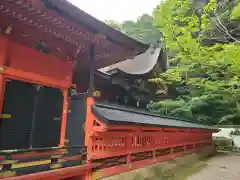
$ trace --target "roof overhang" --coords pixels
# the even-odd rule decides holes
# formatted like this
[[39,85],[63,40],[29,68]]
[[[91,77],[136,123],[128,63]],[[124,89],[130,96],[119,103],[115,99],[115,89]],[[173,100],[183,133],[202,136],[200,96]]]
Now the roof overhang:
[[162,44],[157,46],[152,45],[143,53],[138,55],[131,59],[127,59],[124,61],[99,69],[97,70],[101,73],[106,75],[107,76],[114,76],[118,74],[128,75],[137,76],[145,75],[149,73],[153,70],[157,63],[160,63],[160,67],[161,65],[164,72],[167,68],[168,61],[167,59],[167,55],[163,48]]
[[70,19],[70,20],[79,24],[91,32],[95,34],[100,34],[106,37],[106,39],[116,44],[118,44],[125,47],[138,52],[141,53],[145,51],[148,47],[148,45],[135,40],[108,25],[103,22],[98,20],[87,13],[78,8],[69,2],[65,0],[45,0],[46,2],[51,3],[52,8],[54,9],[64,17]]
[[68,60],[76,60],[76,57],[80,57],[79,60],[81,65],[80,68],[87,70],[89,58],[89,49],[92,44],[95,44],[95,65],[96,69],[120,62],[128,58],[143,52],[148,48],[148,45],[139,42],[129,37],[101,22],[64,0],[44,0],[42,1],[38,0],[34,1],[24,0],[0,0],[0,23],[1,33],[7,32],[6,31],[10,25],[11,32],[6,35],[12,40],[21,44],[32,47],[40,40],[46,43],[49,47],[52,55],[56,55],[59,59]]

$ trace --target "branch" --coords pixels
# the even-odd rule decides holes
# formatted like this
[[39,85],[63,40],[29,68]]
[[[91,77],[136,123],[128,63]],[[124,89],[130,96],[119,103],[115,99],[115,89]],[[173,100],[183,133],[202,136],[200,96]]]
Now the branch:
[[235,41],[235,42],[240,43],[240,41],[235,38],[230,34],[228,30],[222,23],[220,19],[218,14],[216,12],[215,14],[217,21],[219,24],[216,24],[221,27],[220,29],[228,35],[228,37]]
[[[214,13],[215,17],[217,21],[216,24],[219,29],[223,32],[231,39],[238,43],[240,43],[240,41],[235,38],[230,34],[228,30],[222,23],[220,19],[218,14],[216,13]],[[210,18],[209,18],[212,22],[216,22],[213,20],[212,21],[213,16],[212,18],[203,8],[204,13],[208,15]]]

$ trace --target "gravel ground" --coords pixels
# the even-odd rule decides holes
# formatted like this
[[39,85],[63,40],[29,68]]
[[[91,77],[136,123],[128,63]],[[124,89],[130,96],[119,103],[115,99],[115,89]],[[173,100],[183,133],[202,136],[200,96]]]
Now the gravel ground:
[[210,159],[211,160],[206,161],[207,166],[204,168],[199,172],[189,177],[188,180],[240,180],[240,156],[236,155],[226,155],[224,156],[217,156]]

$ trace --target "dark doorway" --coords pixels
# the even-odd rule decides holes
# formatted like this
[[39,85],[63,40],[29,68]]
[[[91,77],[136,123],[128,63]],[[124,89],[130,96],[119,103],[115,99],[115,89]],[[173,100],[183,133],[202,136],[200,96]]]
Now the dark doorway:
[[49,147],[58,146],[60,142],[60,136],[62,119],[63,101],[63,92],[59,89],[53,88],[36,85],[14,80],[8,80],[6,85],[3,108],[3,114],[10,114],[12,118],[0,120],[0,149],[27,149],[32,147],[34,148]]
[[69,142],[68,144],[71,146],[79,145],[83,145],[84,143],[85,133],[85,129],[86,111],[86,95],[84,94],[77,94],[79,95],[74,95],[70,97],[69,104],[69,108],[70,112],[68,114],[67,123],[66,134],[66,138],[67,138]]
[[63,94],[61,90],[59,89],[47,87],[40,87],[38,91],[38,96],[36,105],[36,109],[33,121],[34,126],[33,129],[32,143],[32,147],[37,148],[58,146],[60,142],[60,135],[62,119],[63,101]]
[[3,114],[11,114],[11,118],[3,119],[0,122],[1,123],[0,130],[0,149],[20,149],[29,148],[29,144],[31,133],[32,123],[34,104],[34,100],[37,94],[36,86],[32,84],[26,83],[19,81],[12,80],[8,80],[6,83],[5,94],[4,99],[3,110]]

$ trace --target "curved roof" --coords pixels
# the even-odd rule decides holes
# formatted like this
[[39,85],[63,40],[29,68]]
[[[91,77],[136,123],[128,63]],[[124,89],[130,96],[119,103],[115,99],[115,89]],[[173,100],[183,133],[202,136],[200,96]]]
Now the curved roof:
[[[167,62],[167,58],[166,54],[161,46],[157,46],[151,45],[145,52],[139,55],[138,55],[131,59],[127,59],[124,61],[120,62],[116,64],[111,65],[107,67],[99,69],[100,72],[105,73],[109,75],[113,75],[118,73],[121,72],[125,74],[134,75],[143,75],[148,73],[154,68],[158,61],[160,62]],[[164,64],[163,63],[160,65],[164,66]]]

